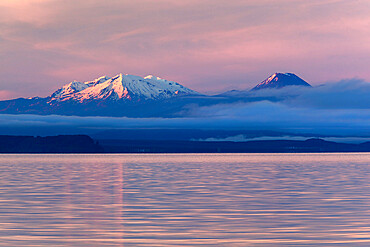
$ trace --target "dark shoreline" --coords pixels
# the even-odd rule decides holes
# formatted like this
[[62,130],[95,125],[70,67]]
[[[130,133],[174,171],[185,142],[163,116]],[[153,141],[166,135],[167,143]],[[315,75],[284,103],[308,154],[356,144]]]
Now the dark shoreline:
[[281,140],[258,141],[236,142],[219,142],[194,141],[156,140],[94,140],[90,137],[85,135],[61,135],[57,136],[42,137],[24,136],[0,136],[0,153],[5,153],[9,154],[14,153],[56,153],[122,153],[219,153],[326,153],[349,152],[370,152],[370,142],[358,144],[353,144],[332,142],[319,139],[310,139],[303,141]]
[[370,152],[370,142],[359,144],[352,144],[331,142],[320,139],[310,139],[303,141],[278,140],[266,141],[231,142],[226,142],[184,141],[159,141],[141,140],[137,141],[129,140],[99,140],[99,144],[103,147],[105,153],[301,153],[354,152]]

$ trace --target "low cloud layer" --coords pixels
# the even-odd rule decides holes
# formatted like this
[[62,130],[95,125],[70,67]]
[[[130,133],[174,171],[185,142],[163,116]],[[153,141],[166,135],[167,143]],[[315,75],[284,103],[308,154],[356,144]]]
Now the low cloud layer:
[[335,83],[329,83],[313,88],[309,90],[302,91],[302,94],[295,99],[290,102],[286,102],[289,104],[293,104],[301,106],[318,108],[320,109],[324,108],[327,109],[370,109],[370,83],[357,79],[353,79],[351,80],[345,80]]
[[354,79],[331,83],[312,88],[296,87],[289,87],[277,90],[264,90],[247,93],[244,97],[272,97],[277,99],[277,102],[263,101],[248,103],[241,102],[229,104],[221,104],[203,107],[194,107],[190,109],[189,114],[195,117],[204,117],[224,119],[239,121],[245,123],[247,127],[274,129],[282,129],[291,130],[297,132],[338,134],[360,133],[364,135],[370,135],[370,83],[360,80]]
[[360,79],[348,79],[336,82],[326,83],[312,88],[304,87],[297,87],[293,86],[280,89],[273,89],[248,92],[245,96],[248,97],[277,97],[283,100],[284,104],[293,106],[323,109],[370,109],[370,83]]

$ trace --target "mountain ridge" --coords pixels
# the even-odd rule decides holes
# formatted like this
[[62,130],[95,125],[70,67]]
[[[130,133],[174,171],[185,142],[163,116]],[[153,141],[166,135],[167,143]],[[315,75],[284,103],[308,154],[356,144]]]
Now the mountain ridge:
[[[250,92],[257,90],[234,91],[218,95],[205,95],[184,86],[178,83],[150,75],[145,77],[125,74],[119,74],[112,77],[102,76],[94,80],[83,82],[73,81],[64,85],[46,97],[21,98],[10,100],[0,101],[0,114],[15,114],[58,115],[81,116],[148,117],[177,117],[182,116],[191,110],[192,106],[208,106],[218,104],[226,104],[240,101],[247,102],[252,102],[266,100],[275,102],[283,99],[283,97],[269,96],[257,96]],[[288,74],[276,73],[265,80],[263,86],[259,89],[279,89],[286,86],[309,85],[297,76],[293,74]],[[285,76],[295,80],[286,82]]]
[[152,99],[150,100],[169,98],[181,95],[198,95],[199,93],[183,86],[179,83],[162,79],[158,77],[150,76],[143,77],[125,74],[124,76],[122,73],[112,77],[103,76],[92,81],[80,82],[75,81],[65,85],[52,94],[48,103],[61,102],[61,101],[74,100],[81,103],[85,101],[94,100],[143,100]]

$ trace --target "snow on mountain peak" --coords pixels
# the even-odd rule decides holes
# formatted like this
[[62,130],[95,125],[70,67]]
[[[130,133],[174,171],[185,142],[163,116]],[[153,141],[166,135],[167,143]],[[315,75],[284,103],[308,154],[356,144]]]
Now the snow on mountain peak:
[[155,80],[159,80],[168,81],[159,77],[157,77],[153,75],[149,75],[143,78],[146,79]]
[[79,92],[87,88],[89,86],[81,82],[73,81],[54,92],[54,93],[50,96],[54,98],[68,96],[66,95],[71,95],[75,93]]
[[147,76],[143,78],[139,76],[124,74],[121,73],[111,78],[104,76],[98,78],[92,81],[88,81],[83,83],[74,81],[68,84],[59,89],[51,95],[51,100],[48,102],[59,101],[75,100],[73,101],[83,102],[87,100],[102,99],[120,100],[121,99],[133,100],[148,99],[161,99],[173,97],[179,95],[193,95],[200,94],[177,83],[153,76]]
[[[145,76],[144,79],[152,79],[156,77],[152,75],[147,75],[149,76]],[[157,78],[158,78],[158,77],[157,76]]]

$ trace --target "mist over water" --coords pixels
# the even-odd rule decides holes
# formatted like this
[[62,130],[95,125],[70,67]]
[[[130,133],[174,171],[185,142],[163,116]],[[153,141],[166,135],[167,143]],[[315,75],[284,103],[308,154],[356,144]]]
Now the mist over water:
[[0,245],[6,246],[199,246],[370,246],[370,153],[359,154],[218,154],[124,155],[0,155]]

